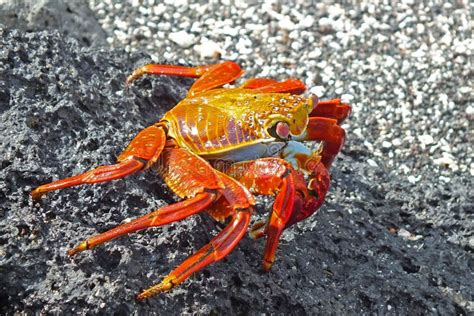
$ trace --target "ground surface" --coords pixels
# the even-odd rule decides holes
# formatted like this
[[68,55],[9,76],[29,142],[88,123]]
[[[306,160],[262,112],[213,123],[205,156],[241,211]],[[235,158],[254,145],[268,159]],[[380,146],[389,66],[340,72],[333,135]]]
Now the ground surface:
[[[288,314],[340,313],[423,314],[469,314],[474,312],[474,273],[472,125],[473,114],[472,37],[468,4],[420,6],[416,5],[341,7],[334,5],[300,5],[239,3],[233,9],[225,5],[164,4],[143,6],[133,2],[128,6],[90,1],[90,6],[104,30],[110,47],[90,49],[56,31],[35,32],[15,31],[15,24],[0,28],[0,202],[0,312],[158,313],[239,314],[277,312]],[[216,61],[217,55],[240,62],[247,70],[246,76],[299,77],[323,98],[342,95],[354,105],[354,113],[346,125],[349,140],[334,166],[332,187],[326,202],[318,214],[288,230],[279,249],[277,262],[269,275],[259,269],[263,243],[245,238],[229,257],[197,274],[176,290],[138,304],[132,297],[141,289],[155,283],[191,253],[204,244],[222,227],[203,215],[169,226],[131,235],[70,259],[64,252],[84,238],[173,201],[174,197],[150,171],[120,181],[54,192],[38,203],[32,203],[28,192],[37,185],[111,162],[138,130],[156,121],[165,111],[183,97],[191,81],[171,78],[148,78],[141,80],[126,94],[122,83],[133,68],[150,61],[150,56],[159,62],[197,64]]]

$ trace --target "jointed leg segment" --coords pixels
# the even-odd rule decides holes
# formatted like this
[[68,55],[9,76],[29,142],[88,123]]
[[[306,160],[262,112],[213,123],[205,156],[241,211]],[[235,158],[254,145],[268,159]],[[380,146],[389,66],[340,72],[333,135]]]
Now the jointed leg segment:
[[234,81],[241,76],[243,72],[238,64],[228,61],[219,64],[191,67],[169,65],[153,64],[149,64],[135,70],[127,79],[127,85],[145,74],[160,75],[170,75],[195,78],[198,78],[191,87],[188,92],[188,96],[192,96],[197,93],[209,90],[214,88],[221,87],[226,84]]
[[[163,151],[163,162],[168,168],[158,169],[165,181],[173,181],[185,185],[173,184],[179,194],[187,199],[177,203],[163,207],[150,214],[141,217],[103,233],[92,237],[81,243],[67,253],[71,256],[123,235],[152,227],[160,226],[183,219],[206,209],[218,200],[227,212],[226,216],[233,216],[227,227],[223,230],[207,245],[186,260],[168,275],[161,283],[150,288],[138,295],[137,299],[141,300],[163,291],[167,291],[180,283],[195,272],[212,263],[220,260],[232,251],[244,235],[248,227],[254,202],[253,197],[243,185],[228,176],[213,169],[205,160],[182,148],[173,148],[165,147]],[[189,176],[200,173],[206,177],[193,177],[194,186],[190,187],[185,183],[190,181]],[[182,166],[182,161],[188,161],[187,172],[177,172]],[[196,188],[201,188],[199,192],[195,192]],[[173,141],[167,144],[172,145]]]
[[293,169],[289,163],[282,159],[278,158],[262,158],[257,160],[238,163],[234,164],[227,173],[247,187],[252,189],[252,193],[268,195],[276,195],[272,210],[268,222],[264,227],[262,223],[257,223],[252,229],[253,236],[257,238],[267,236],[263,261],[263,268],[268,271],[271,267],[275,259],[275,255],[278,245],[280,236],[289,223],[300,212],[304,211],[304,198],[309,195],[302,175]]
[[142,169],[144,167],[144,163],[138,160],[131,158],[132,159],[125,160],[114,165],[104,166],[97,167],[97,168],[82,174],[56,181],[48,184],[42,185],[33,190],[31,194],[33,199],[37,199],[47,192],[82,184],[90,184],[103,182],[121,178]]
[[105,242],[127,234],[152,227],[160,226],[181,220],[187,217],[203,211],[207,207],[217,198],[215,193],[202,192],[194,197],[171,205],[165,206],[151,213],[136,219],[128,223],[116,227],[103,233],[92,237],[81,243],[75,248],[68,251],[68,255],[72,256],[79,252],[93,248]]
[[264,93],[284,93],[299,94],[303,93],[306,89],[304,83],[299,80],[295,79],[288,79],[284,81],[280,82],[272,79],[264,78],[254,78],[246,81],[240,88],[251,89]]
[[188,277],[195,272],[211,264],[220,260],[229,254],[235,247],[243,237],[248,227],[250,220],[251,210],[237,210],[229,224],[215,237],[206,245],[187,259],[171,272],[168,276],[164,278],[162,282],[145,290],[136,297],[139,301],[162,292],[167,291],[184,281]]
[[73,186],[84,184],[91,184],[103,182],[121,178],[147,167],[156,161],[161,153],[166,141],[165,133],[162,127],[158,125],[153,125],[141,131],[131,142],[121,155],[117,158],[118,164],[101,166],[82,174],[56,181],[48,184],[42,185],[32,191],[32,198],[37,199],[42,195],[48,192]]
[[319,101],[312,112],[310,113],[309,117],[321,117],[333,119],[337,120],[337,124],[339,125],[350,115],[351,111],[351,107],[347,104],[342,102],[341,99],[333,99],[329,100]]

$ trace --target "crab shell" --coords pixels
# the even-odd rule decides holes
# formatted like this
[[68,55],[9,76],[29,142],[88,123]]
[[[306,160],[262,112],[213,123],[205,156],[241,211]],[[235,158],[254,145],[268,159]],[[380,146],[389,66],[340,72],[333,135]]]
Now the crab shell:
[[278,143],[283,144],[288,139],[282,139],[270,132],[271,128],[275,127],[280,122],[287,124],[289,134],[293,136],[301,135],[305,130],[308,123],[308,114],[313,108],[313,98],[307,98],[287,93],[261,93],[248,89],[215,89],[184,99],[165,115],[162,120],[168,127],[168,135],[177,141],[179,146],[187,149],[207,159],[222,158],[238,161],[267,156],[269,152],[267,146]]

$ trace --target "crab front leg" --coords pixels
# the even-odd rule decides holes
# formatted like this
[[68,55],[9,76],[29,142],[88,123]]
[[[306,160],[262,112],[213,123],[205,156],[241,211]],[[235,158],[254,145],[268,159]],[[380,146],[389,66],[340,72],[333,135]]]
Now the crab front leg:
[[305,131],[302,135],[291,138],[296,141],[318,141],[323,142],[323,145],[321,154],[321,161],[328,170],[331,166],[333,161],[342,148],[345,140],[345,131],[342,127],[338,125],[338,120],[324,117],[309,117],[308,125]]
[[351,107],[349,104],[345,103],[340,99],[332,99],[328,100],[319,101],[316,105],[313,110],[309,115],[311,117],[323,117],[337,120],[338,126],[350,115],[351,111]]
[[159,75],[167,75],[198,78],[191,87],[188,92],[188,96],[192,96],[198,93],[222,86],[226,84],[234,81],[241,76],[243,72],[238,64],[230,61],[227,61],[219,64],[191,67],[171,65],[149,64],[143,66],[133,71],[133,72],[127,79],[127,85],[146,74]]
[[[252,193],[267,195],[276,195],[271,214],[267,224],[262,231],[262,226],[259,222],[252,229],[254,237],[261,237],[266,235],[267,239],[264,252],[263,265],[264,270],[268,271],[271,267],[275,259],[275,255],[282,232],[287,227],[297,218],[299,213],[308,213],[309,208],[314,214],[316,204],[314,199],[310,194],[307,188],[302,174],[294,169],[291,164],[281,158],[263,158],[252,161],[247,161],[233,164],[227,173],[231,176],[250,189]],[[324,200],[325,192],[319,199]],[[327,188],[329,183],[327,178]]]
[[328,170],[331,166],[333,161],[342,148],[345,140],[345,130],[340,126],[345,119],[351,114],[351,105],[344,103],[339,99],[332,99],[330,100],[318,101],[311,113],[309,115],[309,120],[306,131],[300,136],[292,138],[297,141],[319,141],[323,142],[323,149],[321,155],[321,160]]
[[74,176],[42,185],[33,190],[31,194],[33,199],[38,199],[42,195],[48,192],[82,184],[92,184],[121,178],[150,166],[158,159],[165,145],[166,139],[165,131],[162,124],[158,123],[144,129],[134,138],[123,152],[117,158],[118,164],[100,166],[87,172]]

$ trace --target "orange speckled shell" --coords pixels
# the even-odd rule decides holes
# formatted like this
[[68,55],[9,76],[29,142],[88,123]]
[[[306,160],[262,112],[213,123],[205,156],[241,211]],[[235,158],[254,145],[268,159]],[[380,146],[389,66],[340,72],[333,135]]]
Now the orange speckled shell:
[[159,163],[154,166],[172,191],[176,193],[179,197],[183,198],[193,196],[207,189],[224,189],[225,185],[221,178],[217,175],[215,170],[203,159],[189,152],[188,150],[180,148],[164,148]]
[[218,153],[257,143],[275,140],[272,136],[268,134],[268,129],[279,121],[283,121],[288,124],[292,135],[299,135],[304,132],[308,121],[308,114],[312,107],[312,99],[286,93],[262,93],[249,89],[213,89],[193,97],[184,99],[165,115],[161,121],[166,121],[169,127],[168,136],[174,138],[179,145],[190,150],[199,155]]

